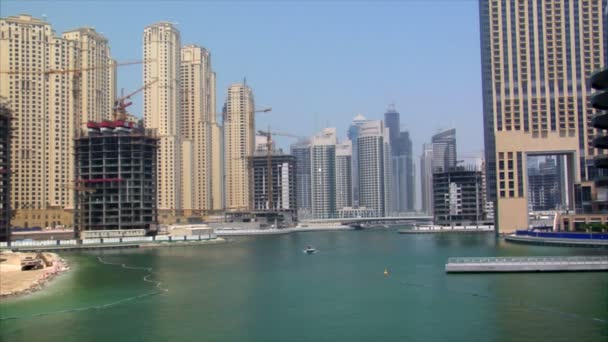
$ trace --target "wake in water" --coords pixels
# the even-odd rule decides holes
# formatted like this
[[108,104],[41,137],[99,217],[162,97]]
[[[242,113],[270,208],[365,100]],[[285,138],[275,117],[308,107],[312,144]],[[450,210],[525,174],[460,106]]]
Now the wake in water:
[[553,308],[530,304],[525,303],[521,300],[513,299],[515,298],[502,297],[481,293],[456,290],[436,286],[429,284],[414,283],[396,279],[394,280],[402,285],[410,287],[443,289],[448,292],[475,297],[491,299],[498,301],[502,301],[514,306],[519,306],[529,310],[533,310],[551,313],[573,318],[584,320],[589,320],[604,324],[608,324],[608,320],[593,317],[591,318],[575,313],[561,311]]
[[162,282],[149,279],[154,275],[152,267],[140,267],[130,266],[124,263],[112,263],[104,260],[100,257],[97,257],[100,263],[108,265],[118,265],[125,269],[138,270],[144,270],[148,272],[142,279],[145,282],[155,284],[156,290],[151,292],[125,298],[112,302],[100,305],[76,308],[35,314],[23,316],[5,317],[0,317],[0,321],[19,319],[30,318],[53,315],[65,313],[75,312],[89,310],[97,310],[104,309],[123,303],[168,292],[168,289],[162,286]]

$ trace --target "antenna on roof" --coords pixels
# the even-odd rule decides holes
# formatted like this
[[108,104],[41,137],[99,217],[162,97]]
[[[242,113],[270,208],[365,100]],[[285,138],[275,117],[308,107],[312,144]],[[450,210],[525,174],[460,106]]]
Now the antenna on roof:
[[246,85],[247,85],[247,81],[245,76],[243,79],[243,84]]

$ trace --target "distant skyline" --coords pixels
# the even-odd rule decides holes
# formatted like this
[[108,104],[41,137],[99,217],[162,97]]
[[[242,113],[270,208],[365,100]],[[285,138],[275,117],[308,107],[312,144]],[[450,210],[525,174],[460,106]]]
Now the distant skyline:
[[[257,107],[273,107],[272,113],[257,115],[257,126],[291,132],[298,135],[311,135],[327,126],[336,127],[340,138],[346,137],[346,131],[355,115],[361,113],[371,120],[382,119],[388,105],[394,103],[401,114],[401,127],[410,131],[416,157],[420,154],[422,145],[439,129],[457,128],[459,152],[472,153],[483,149],[478,9],[477,1],[367,1],[295,2],[277,3],[270,1],[230,1],[225,3],[184,1],[30,1],[6,0],[0,4],[0,16],[5,17],[25,13],[38,18],[46,18],[58,34],[81,26],[91,26],[109,38],[112,56],[119,61],[142,59],[142,34],[145,26],[160,21],[174,22],[181,33],[183,44],[198,44],[210,50],[212,62],[217,73],[218,115],[228,86],[246,79],[254,92]],[[118,72],[118,88],[137,89],[143,82],[141,65],[119,67]],[[138,117],[142,116],[142,96],[136,96],[131,111]],[[278,141],[285,150],[292,140],[284,138]]]

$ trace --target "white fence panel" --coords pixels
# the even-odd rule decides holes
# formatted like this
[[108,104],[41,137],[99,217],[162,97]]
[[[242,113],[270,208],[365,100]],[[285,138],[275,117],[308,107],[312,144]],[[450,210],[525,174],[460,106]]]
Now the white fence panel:
[[169,236],[165,235],[157,235],[155,238],[156,241],[167,241],[169,240]]
[[103,238],[103,242],[106,243],[120,243],[120,238]]
[[100,239],[83,239],[83,244],[99,244],[101,243]]

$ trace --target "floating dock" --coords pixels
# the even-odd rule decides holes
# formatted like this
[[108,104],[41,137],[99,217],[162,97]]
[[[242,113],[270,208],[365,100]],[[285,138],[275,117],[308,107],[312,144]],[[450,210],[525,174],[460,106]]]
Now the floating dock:
[[445,267],[446,273],[484,273],[489,272],[493,273],[508,272],[565,272],[588,271],[608,271],[608,256],[570,256],[568,257],[461,257],[449,258]]

